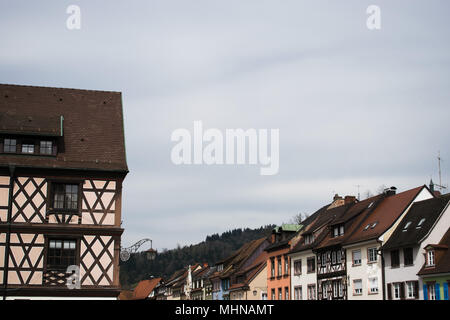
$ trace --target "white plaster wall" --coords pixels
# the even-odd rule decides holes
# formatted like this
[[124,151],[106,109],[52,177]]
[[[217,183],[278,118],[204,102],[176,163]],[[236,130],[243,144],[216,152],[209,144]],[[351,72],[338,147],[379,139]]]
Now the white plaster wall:
[[[307,286],[312,284],[316,285],[316,300],[317,298],[317,281],[316,272],[312,273],[307,273],[307,259],[312,256],[316,261],[316,255],[310,250],[301,252],[290,255],[291,259],[291,297],[292,301],[295,298],[294,293],[294,288],[297,286],[302,286],[302,300],[307,300]],[[301,275],[294,275],[294,262],[300,259],[302,260],[302,271]],[[317,260],[316,262],[316,271],[317,269]]]
[[[379,255],[376,263],[368,264],[368,248],[376,247],[379,248],[379,244],[375,241],[371,241],[345,247],[346,251],[347,265],[346,264],[348,278],[347,291],[348,300],[383,300],[382,291],[382,267],[381,258]],[[376,276],[378,279],[378,294],[369,294],[369,278]],[[362,279],[362,295],[354,295],[353,284],[353,280]],[[361,250],[361,265],[357,266],[353,266],[353,259],[352,252],[357,249]]]

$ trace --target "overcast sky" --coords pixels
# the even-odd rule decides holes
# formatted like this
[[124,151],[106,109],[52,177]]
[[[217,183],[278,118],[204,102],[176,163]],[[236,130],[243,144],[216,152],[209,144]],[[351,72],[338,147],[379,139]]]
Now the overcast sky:
[[[443,182],[448,184],[450,175],[450,36],[450,1],[370,1],[230,0],[36,1],[0,0],[0,83],[121,91],[123,96],[127,158],[130,171],[124,182],[123,218],[125,231],[121,242],[127,246],[144,237],[152,237],[154,246],[159,249],[200,242],[209,234],[223,232],[235,227],[250,227],[287,222],[298,212],[311,213],[332,200],[334,193],[356,195],[360,184],[361,195],[368,189],[374,194],[380,185],[395,186],[401,191],[428,183],[431,177],[438,183],[437,152],[441,150]],[[171,133],[178,128],[193,130],[194,120],[202,120],[204,128],[280,129],[280,169],[276,176],[260,176],[259,166],[249,165],[234,166],[174,165],[169,157],[172,149]],[[81,10],[81,30],[66,29],[67,6],[77,4]],[[381,8],[381,30],[368,30],[366,8],[373,3]]]

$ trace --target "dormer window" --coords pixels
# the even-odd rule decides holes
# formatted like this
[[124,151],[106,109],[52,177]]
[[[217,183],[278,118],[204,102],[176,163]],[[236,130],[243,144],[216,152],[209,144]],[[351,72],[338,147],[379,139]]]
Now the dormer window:
[[342,225],[338,225],[340,226],[335,226],[333,229],[333,236],[335,237],[342,236],[344,233],[344,226]]
[[34,152],[34,147],[35,147],[33,143],[28,142],[24,142],[23,141],[22,146],[21,152],[24,153],[29,154],[33,154]]
[[217,270],[219,272],[223,271],[223,264],[219,264],[221,265],[218,265]]
[[423,218],[419,221],[419,222],[416,228],[421,228],[421,227],[425,221],[427,219]]
[[312,234],[309,234],[305,236],[305,244],[311,244],[314,240],[314,238]]
[[40,154],[46,154],[51,155],[53,150],[52,141],[40,141]]
[[372,229],[378,224],[378,220],[377,222],[372,223],[371,228]]
[[365,226],[364,231],[366,231],[370,226],[370,224],[369,224]]
[[4,148],[3,148],[5,153],[15,153],[16,151],[17,144],[17,140],[15,139],[4,139]]
[[410,221],[408,221],[404,227],[402,231],[404,232],[407,231],[408,227],[410,226],[412,222]]
[[434,250],[428,250],[427,253],[427,266],[434,266],[435,264],[435,254]]

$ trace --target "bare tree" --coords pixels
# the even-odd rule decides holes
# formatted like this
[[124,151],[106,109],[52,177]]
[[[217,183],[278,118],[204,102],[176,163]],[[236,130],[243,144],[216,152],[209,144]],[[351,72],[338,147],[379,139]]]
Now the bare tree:
[[309,217],[309,214],[300,212],[293,217],[290,222],[294,224],[300,224],[306,219]]
[[381,194],[384,193],[384,192],[386,188],[387,187],[383,184],[381,185],[377,188],[377,194]]

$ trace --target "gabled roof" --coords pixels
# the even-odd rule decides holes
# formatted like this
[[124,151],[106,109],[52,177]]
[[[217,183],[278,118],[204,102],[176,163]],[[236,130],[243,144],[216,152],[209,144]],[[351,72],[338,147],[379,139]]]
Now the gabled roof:
[[[350,244],[365,241],[376,239],[389,229],[397,220],[409,206],[416,197],[424,188],[428,190],[425,185],[424,185],[394,195],[384,196],[373,211],[364,217],[365,219],[359,223],[359,224],[352,234],[347,238],[344,244]],[[370,227],[366,228],[368,224]]]
[[244,276],[244,281],[242,282],[237,283],[233,283],[229,290],[231,290],[248,286],[253,279],[263,270],[266,265],[268,256],[268,254],[266,251],[262,251],[261,253],[250,266],[238,271],[236,274],[238,276]]
[[[314,249],[321,249],[332,246],[341,245],[347,240],[358,226],[361,220],[374,209],[382,197],[382,195],[378,195],[355,203],[349,203],[335,208],[337,211],[332,220],[328,222],[329,228],[326,233],[326,236],[316,245]],[[332,233],[332,227],[336,225],[344,225],[344,235],[342,236],[334,237]]]
[[26,156],[19,154],[0,154],[0,165],[14,165],[18,167],[24,167],[116,171],[126,173],[128,170],[126,161],[123,118],[122,109],[122,98],[120,92],[85,90],[0,84],[0,134],[9,134],[13,135],[53,137],[59,141],[65,147],[60,149],[56,157]]
[[[383,249],[391,249],[414,245],[418,245],[429,232],[443,211],[447,206],[450,200],[450,195],[446,195],[438,198],[432,198],[414,203],[411,208],[383,247]],[[420,226],[418,223],[425,219]]]
[[[428,275],[444,273],[450,273],[450,227],[444,235],[436,248],[436,250],[442,250],[442,252],[438,254],[435,254],[435,266],[431,267],[426,267],[426,262],[417,275],[423,276]],[[433,247],[432,243],[430,246]]]
[[136,287],[133,292],[133,300],[146,299],[159,283],[161,282],[162,278],[152,278],[154,279],[140,281]]
[[257,250],[267,241],[267,238],[261,238],[249,242],[245,244],[240,248],[238,252],[226,267],[220,274],[220,278],[225,278],[239,271],[245,263],[253,254]]

